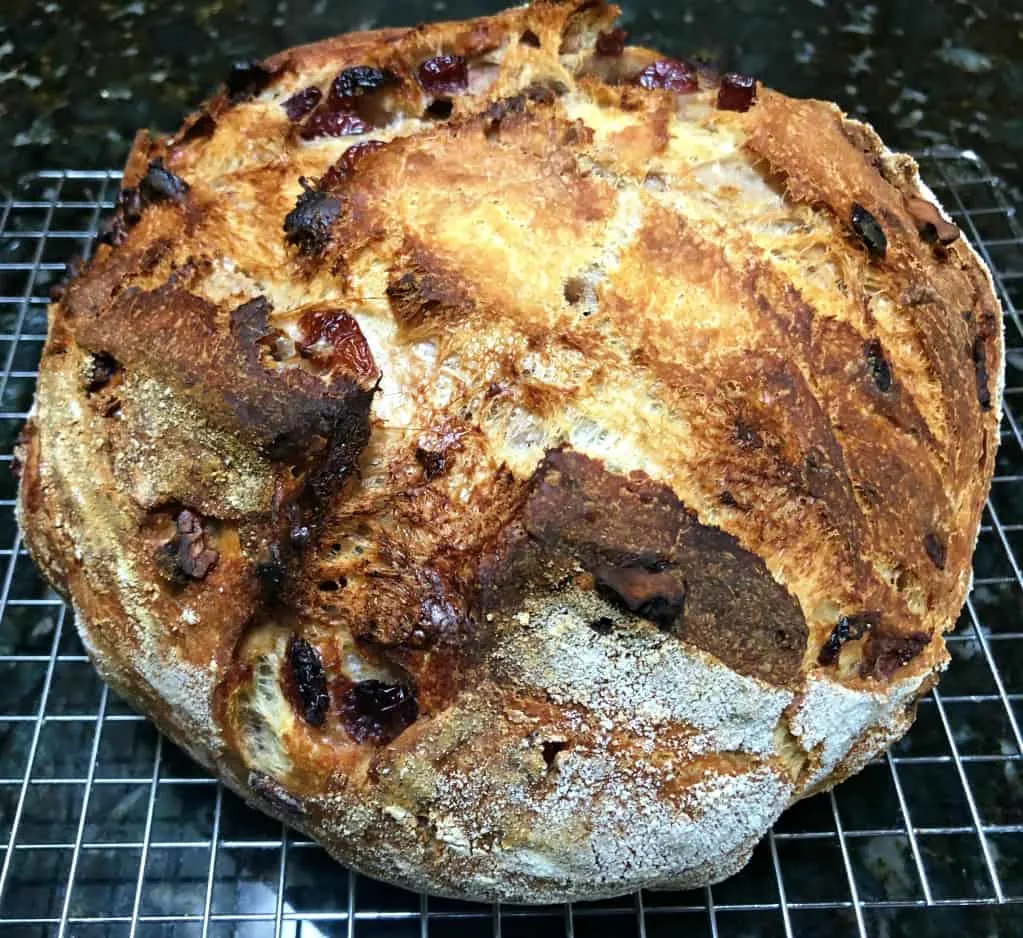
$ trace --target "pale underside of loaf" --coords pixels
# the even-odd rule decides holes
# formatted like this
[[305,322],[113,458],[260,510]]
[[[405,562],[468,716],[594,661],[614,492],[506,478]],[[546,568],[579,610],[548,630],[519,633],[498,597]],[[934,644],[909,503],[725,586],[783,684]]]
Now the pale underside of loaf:
[[[124,184],[149,194],[54,306],[33,416],[23,442],[19,515],[32,555],[73,604],[80,633],[104,678],[248,800],[315,836],[341,861],[396,883],[451,895],[530,902],[594,898],[640,887],[699,886],[733,873],[785,806],[856,771],[910,726],[916,701],[948,660],[941,637],[959,613],[997,441],[1002,351],[1000,311],[983,264],[934,207],[909,158],[887,152],[870,129],[825,103],[795,101],[761,87],[747,110],[721,109],[717,79],[700,73],[698,91],[646,87],[635,79],[660,56],[620,45],[611,6],[538,3],[487,19],[348,36],[280,54],[208,104],[172,139],[138,138]],[[360,134],[304,139],[289,102],[358,65],[396,78],[359,96]],[[467,75],[458,90],[432,91],[418,69],[441,55],[462,57]],[[357,709],[370,685],[390,689],[385,716]]]

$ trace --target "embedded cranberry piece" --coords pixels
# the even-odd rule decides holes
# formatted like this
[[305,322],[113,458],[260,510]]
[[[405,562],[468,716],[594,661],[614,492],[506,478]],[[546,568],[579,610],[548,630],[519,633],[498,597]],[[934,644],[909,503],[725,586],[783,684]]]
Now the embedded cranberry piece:
[[158,550],[155,560],[158,569],[167,579],[176,584],[183,584],[193,580],[202,580],[219,559],[219,553],[207,545],[205,529],[201,517],[188,509],[183,509],[176,518],[176,534]]
[[292,635],[289,639],[286,653],[293,688],[301,704],[300,713],[305,722],[312,726],[321,726],[325,721],[330,703],[326,679],[319,651],[305,639]]
[[734,73],[728,73],[723,76],[718,92],[717,105],[718,109],[742,112],[748,111],[756,96],[756,79],[750,76]]
[[635,84],[647,89],[656,89],[684,93],[691,93],[698,90],[698,79],[696,70],[690,63],[669,59],[662,59],[652,63],[642,70],[634,79]]
[[300,136],[307,141],[321,137],[338,137],[363,134],[370,130],[370,126],[356,114],[346,111],[317,111],[308,119],[300,132]]
[[464,57],[457,55],[440,55],[425,61],[420,65],[417,74],[420,84],[427,92],[437,94],[449,94],[465,90],[468,86],[468,67]]
[[90,362],[88,377],[85,390],[89,394],[93,394],[101,390],[109,384],[119,369],[117,361],[107,353],[100,352],[93,355]]
[[940,536],[933,532],[929,532],[923,539],[923,544],[928,557],[937,569],[944,570],[946,566],[947,556],[947,546]]
[[283,227],[288,242],[297,246],[303,255],[313,254],[323,249],[329,239],[331,226],[341,211],[341,202],[320,189],[312,187],[303,177],[300,181],[304,190],[297,200],[295,208],[286,216]]
[[623,52],[627,35],[624,29],[617,27],[607,32],[603,32],[599,33],[595,44],[597,54],[605,56],[619,56]]
[[880,225],[872,214],[860,204],[854,202],[851,209],[850,222],[852,227],[867,248],[871,258],[882,258],[886,255],[887,239]]
[[418,713],[418,706],[411,689],[399,684],[387,684],[378,680],[367,680],[355,684],[347,691],[342,700],[340,709],[341,721],[349,735],[358,743],[371,742],[383,744],[391,741],[416,720]]
[[400,82],[398,76],[386,69],[380,69],[370,66],[357,66],[342,70],[334,80],[330,90],[330,101],[335,102],[349,102],[356,97]]
[[848,641],[861,639],[867,631],[877,627],[880,623],[880,612],[870,611],[840,617],[828,639],[818,655],[818,663],[822,665],[830,665],[837,660],[843,644]]
[[369,153],[384,147],[385,143],[381,141],[370,140],[357,143],[349,147],[342,155],[336,165],[341,171],[347,174],[353,174],[360,160]]
[[149,163],[147,171],[139,183],[139,193],[143,204],[164,201],[181,201],[190,189],[186,182],[164,167],[162,157]]
[[[299,322],[304,341],[296,344],[300,354],[307,358],[324,361],[331,366],[339,366],[347,373],[364,380],[376,376],[376,366],[367,343],[356,320],[342,309],[313,309],[303,314]],[[328,348],[322,349],[315,347],[322,341]]]
[[985,339],[983,335],[979,335],[975,338],[972,348],[972,358],[975,371],[977,397],[982,410],[990,410],[992,406],[992,400],[986,354]]
[[299,121],[313,110],[322,98],[322,91],[317,86],[311,86],[297,92],[286,100],[281,105],[290,121],[295,122]]
[[867,365],[874,383],[878,390],[883,393],[889,392],[892,388],[893,378],[890,364],[884,354],[883,348],[879,339],[874,338],[864,344],[864,353]]

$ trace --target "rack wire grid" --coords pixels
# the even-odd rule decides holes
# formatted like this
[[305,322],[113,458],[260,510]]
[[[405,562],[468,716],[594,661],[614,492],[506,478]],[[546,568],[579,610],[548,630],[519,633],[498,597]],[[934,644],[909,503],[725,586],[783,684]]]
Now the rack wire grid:
[[[939,688],[921,701],[917,722],[907,737],[854,778],[787,811],[741,873],[714,887],[688,892],[644,892],[608,901],[541,907],[474,904],[417,895],[346,871],[307,839],[250,809],[166,740],[103,685],[90,666],[67,609],[39,575],[24,550],[14,519],[15,482],[7,470],[0,475],[0,594],[0,938],[143,936],[273,938],[432,936],[679,936],[960,936],[1023,936],[1023,327],[1023,229],[997,180],[974,154],[939,149],[919,155],[924,175],[993,270],[1006,314],[1007,384],[996,475],[979,538],[973,591],[948,642],[953,661]],[[118,172],[50,171],[32,175],[0,207],[0,460],[10,463],[12,446],[31,401],[46,321],[47,294],[74,253],[87,253],[119,186]]]

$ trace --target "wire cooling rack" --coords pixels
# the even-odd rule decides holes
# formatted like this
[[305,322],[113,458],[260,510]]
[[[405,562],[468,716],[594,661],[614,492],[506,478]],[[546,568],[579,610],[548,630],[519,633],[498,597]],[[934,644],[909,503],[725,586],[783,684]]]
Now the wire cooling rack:
[[[787,811],[742,873],[712,888],[686,892],[647,892],[601,902],[542,907],[494,906],[428,898],[375,882],[336,866],[317,845],[248,808],[164,739],[101,683],[87,661],[68,610],[40,578],[23,548],[13,517],[15,482],[0,465],[0,746],[0,938],[143,936],[243,938],[526,936],[745,936],[972,936],[998,938],[1023,935],[1023,331],[1023,230],[997,181],[972,153],[937,151],[920,155],[924,175],[995,272],[1007,316],[1008,371],[1001,448],[975,560],[975,586],[949,644],[953,662],[939,688],[920,703],[918,721],[906,738],[856,777]],[[0,202],[0,460],[9,464],[14,439],[31,403],[39,353],[45,336],[47,295],[71,255],[87,251],[118,189],[119,173],[59,171],[34,174],[13,197]]]

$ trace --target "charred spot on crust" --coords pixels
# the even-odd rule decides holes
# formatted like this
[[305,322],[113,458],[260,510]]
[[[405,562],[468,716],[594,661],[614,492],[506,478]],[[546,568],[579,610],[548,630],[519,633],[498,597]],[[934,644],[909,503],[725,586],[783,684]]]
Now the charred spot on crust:
[[336,76],[331,85],[329,97],[332,102],[350,102],[357,97],[399,84],[401,79],[392,71],[365,65],[361,65],[344,69]]
[[276,809],[285,815],[304,815],[306,811],[304,806],[298,798],[289,792],[277,781],[265,773],[251,770],[247,779],[249,788],[267,801]]
[[319,651],[310,643],[297,635],[291,635],[288,641],[286,655],[291,685],[300,703],[299,713],[307,724],[317,727],[324,725],[330,704],[327,681]]
[[937,569],[944,570],[946,566],[947,556],[947,546],[944,540],[937,534],[933,532],[929,532],[923,539],[923,545],[928,557]]
[[446,453],[442,452],[429,450],[417,446],[415,453],[416,461],[422,466],[424,477],[427,481],[430,481],[443,473],[447,467],[447,458]]
[[297,199],[295,207],[285,218],[283,227],[288,243],[295,245],[303,256],[320,253],[329,241],[331,226],[341,212],[341,201],[319,188],[314,187],[303,177],[299,180],[304,190]]
[[182,201],[190,190],[188,184],[179,177],[164,167],[162,157],[150,162],[146,173],[139,182],[139,190],[143,203],[155,203],[163,201]]
[[616,27],[608,31],[603,31],[598,34],[595,44],[595,50],[598,55],[613,57],[621,55],[624,50],[627,36],[626,31],[620,27]]
[[853,203],[850,216],[850,224],[855,232],[866,247],[871,257],[877,259],[884,258],[887,250],[887,239],[880,225],[872,214],[868,210],[858,203]]
[[721,80],[717,96],[717,109],[739,112],[747,112],[756,98],[756,79],[751,76],[737,73],[726,73]]
[[867,631],[877,627],[880,623],[880,612],[870,611],[848,615],[844,615],[839,618],[827,641],[818,655],[818,663],[825,666],[833,663],[837,660],[842,647],[845,642],[862,638]]
[[633,83],[645,89],[654,90],[664,90],[682,93],[691,93],[697,91],[699,86],[697,72],[693,65],[684,61],[672,59],[660,59],[647,66],[633,78]]
[[85,389],[88,394],[94,394],[107,386],[119,369],[117,361],[110,355],[104,352],[92,354],[88,364],[88,372],[85,385]]
[[340,707],[341,722],[349,735],[355,742],[383,744],[390,742],[414,722],[418,716],[418,706],[415,696],[409,688],[401,684],[388,684],[378,680],[366,680],[354,684],[343,696]]
[[906,208],[916,225],[921,238],[927,243],[947,246],[955,242],[960,236],[960,230],[957,225],[946,220],[936,206],[925,199],[914,197],[906,199]]
[[617,566],[603,565],[593,570],[597,591],[607,601],[653,623],[662,630],[670,630],[684,613],[686,588],[677,571],[667,569],[667,565],[652,558],[644,558]]
[[524,45],[534,48],[541,48],[541,41],[537,34],[530,29],[526,29],[519,37],[519,42]]
[[606,616],[602,616],[588,622],[589,627],[595,632],[600,635],[609,635],[614,631],[615,625],[614,620]]
[[861,676],[881,680],[890,679],[899,668],[907,664],[929,645],[930,635],[921,631],[915,631],[907,635],[900,635],[874,630],[867,641],[860,670]]
[[161,574],[172,583],[184,584],[190,581],[203,579],[219,559],[219,553],[207,545],[205,530],[201,516],[187,508],[180,511],[175,521],[176,532],[168,542],[158,549],[155,559],[156,565]]
[[987,366],[985,337],[979,334],[973,342],[971,354],[975,372],[976,382],[976,390],[978,402],[983,410],[990,410],[992,405],[988,370]]
[[463,55],[439,55],[422,62],[417,70],[417,79],[424,90],[432,94],[453,94],[466,90],[468,86],[468,63]]
[[281,106],[291,122],[297,122],[313,111],[320,102],[323,96],[320,88],[316,86],[310,86],[300,90],[282,102]]
[[277,73],[257,61],[242,61],[234,64],[225,81],[225,85],[229,99],[233,105],[249,99],[265,90]]
[[867,341],[864,345],[864,355],[871,378],[878,391],[886,393],[892,389],[893,381],[891,366],[884,354],[883,348],[879,339],[875,338]]

